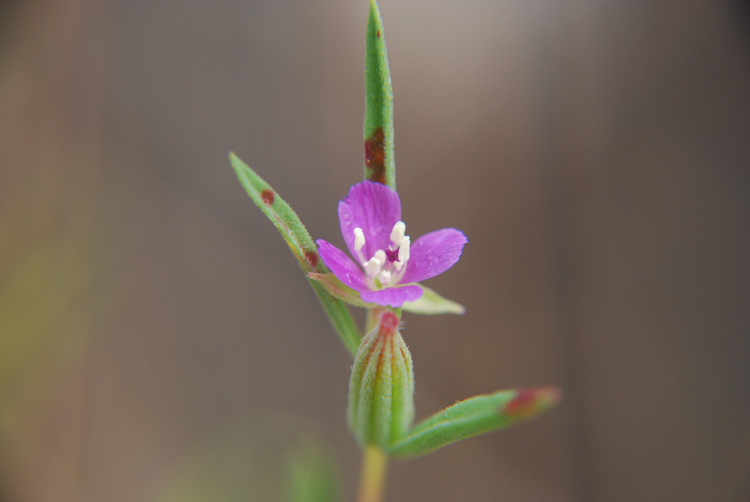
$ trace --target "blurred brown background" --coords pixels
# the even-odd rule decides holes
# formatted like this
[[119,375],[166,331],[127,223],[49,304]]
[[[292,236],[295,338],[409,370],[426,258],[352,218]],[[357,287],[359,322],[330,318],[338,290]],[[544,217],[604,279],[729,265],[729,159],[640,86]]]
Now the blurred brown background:
[[[218,471],[213,500],[269,500],[264,483],[278,482],[269,459],[283,450],[288,431],[300,427],[330,446],[341,466],[348,500],[352,500],[360,457],[343,421],[350,362],[277,232],[244,194],[226,160],[233,149],[297,210],[313,236],[341,244],[335,204],[362,175],[363,58],[367,1],[230,0],[206,1],[6,0],[0,3],[0,501],[178,501],[179,484]],[[415,358],[418,420],[457,400],[502,388],[558,383],[566,393],[562,406],[529,424],[452,446],[422,459],[390,465],[388,501],[746,501],[750,499],[750,20],[745,3],[713,1],[381,0],[394,84],[398,185],[411,237],[450,225],[464,230],[470,241],[459,264],[428,285],[467,306],[466,316],[430,318],[407,315],[403,334]]]

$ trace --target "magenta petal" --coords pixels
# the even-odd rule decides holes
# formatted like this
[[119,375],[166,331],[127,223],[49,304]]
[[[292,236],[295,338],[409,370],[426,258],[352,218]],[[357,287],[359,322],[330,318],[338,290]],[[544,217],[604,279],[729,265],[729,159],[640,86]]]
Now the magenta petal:
[[364,272],[344,252],[333,245],[321,239],[316,241],[319,247],[318,253],[325,264],[333,273],[338,279],[348,286],[358,291],[360,291],[368,289]]
[[383,184],[367,181],[352,186],[348,196],[339,203],[338,210],[342,234],[349,250],[353,257],[358,260],[358,256],[354,248],[354,229],[358,227],[362,229],[365,237],[365,244],[362,250],[364,260],[369,260],[378,249],[386,250],[390,244],[390,235],[394,225],[401,219],[401,209],[399,195],[393,190]]
[[402,306],[404,302],[418,300],[422,295],[423,291],[421,287],[416,285],[410,285],[399,287],[391,287],[375,291],[361,291],[361,298],[366,302],[397,308]]
[[464,234],[456,229],[448,228],[429,233],[419,238],[410,246],[410,258],[408,262],[406,271],[400,282],[404,284],[422,281],[443,273],[451,267],[459,260],[463,247],[468,241]]

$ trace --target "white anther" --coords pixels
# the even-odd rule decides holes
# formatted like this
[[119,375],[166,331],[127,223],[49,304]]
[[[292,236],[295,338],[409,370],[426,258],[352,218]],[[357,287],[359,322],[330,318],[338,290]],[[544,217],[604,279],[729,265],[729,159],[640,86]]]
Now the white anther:
[[385,270],[381,272],[379,277],[380,281],[383,286],[387,286],[391,278],[391,272]]
[[399,246],[404,237],[405,233],[405,223],[402,221],[398,221],[394,226],[390,235],[390,240],[397,246]]
[[409,260],[410,254],[410,236],[405,236],[401,241],[399,246],[398,261],[404,264]]
[[355,251],[359,252],[365,244],[365,237],[361,228],[358,227],[354,229],[355,241],[354,243]]
[[370,260],[369,260],[363,264],[368,277],[373,278],[378,275],[381,269],[381,262],[376,258],[374,257]]
[[401,271],[401,270],[403,266],[405,264],[399,261],[394,262],[394,264],[397,271]]
[[374,254],[373,259],[377,259],[380,263],[381,268],[382,267],[386,264],[387,260],[386,254],[384,250],[379,250]]

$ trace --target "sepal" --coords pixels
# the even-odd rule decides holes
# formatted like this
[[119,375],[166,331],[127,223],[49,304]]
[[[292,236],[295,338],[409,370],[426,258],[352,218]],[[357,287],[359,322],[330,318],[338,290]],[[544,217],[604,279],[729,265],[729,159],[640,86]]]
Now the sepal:
[[359,292],[348,286],[341,281],[332,273],[325,274],[314,272],[309,272],[308,277],[322,285],[329,294],[347,303],[358,307],[369,308],[374,308],[379,306],[373,303],[369,303],[362,300]]
[[421,284],[419,284],[423,291],[422,296],[417,300],[413,302],[405,302],[402,307],[403,310],[412,313],[424,315],[451,314],[465,314],[465,307],[458,303],[447,299],[443,297],[433,290]]
[[[465,314],[465,308],[459,304],[443,297],[431,289],[419,284],[423,292],[422,296],[418,300],[411,302],[405,302],[402,307],[403,311],[424,315],[451,314]],[[329,294],[347,303],[358,307],[369,308],[377,307],[377,304],[365,302],[361,297],[359,292],[346,285],[332,273],[324,274],[316,272],[309,272],[308,277],[322,285]]]

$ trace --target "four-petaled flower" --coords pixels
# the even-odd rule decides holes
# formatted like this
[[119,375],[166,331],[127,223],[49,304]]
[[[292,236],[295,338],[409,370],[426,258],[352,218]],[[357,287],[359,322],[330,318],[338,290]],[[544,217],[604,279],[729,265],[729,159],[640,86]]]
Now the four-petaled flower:
[[431,278],[446,271],[458,261],[467,238],[457,229],[449,228],[431,232],[419,238],[412,244],[409,236],[405,236],[405,225],[401,220],[401,206],[398,194],[390,188],[379,183],[365,181],[352,187],[348,196],[339,203],[338,210],[342,234],[349,250],[357,263],[353,262],[343,251],[322,239],[316,241],[319,246],[320,257],[337,278],[351,288],[359,292],[363,301],[391,307],[401,307],[404,303],[418,300],[422,295],[422,288],[414,283]]

